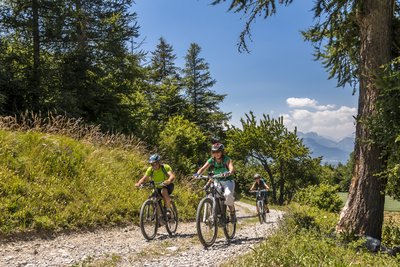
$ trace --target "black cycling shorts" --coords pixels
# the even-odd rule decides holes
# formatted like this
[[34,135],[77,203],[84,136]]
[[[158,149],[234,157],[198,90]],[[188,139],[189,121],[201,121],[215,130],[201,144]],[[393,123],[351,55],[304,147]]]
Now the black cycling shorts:
[[[163,188],[167,188],[168,194],[171,195],[174,189],[174,184],[172,183],[170,184],[163,187]],[[161,192],[162,188],[159,188],[158,189],[158,190],[161,195]]]

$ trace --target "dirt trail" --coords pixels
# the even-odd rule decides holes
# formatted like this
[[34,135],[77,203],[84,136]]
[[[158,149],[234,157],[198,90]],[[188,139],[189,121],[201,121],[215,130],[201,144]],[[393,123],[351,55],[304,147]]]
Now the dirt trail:
[[100,263],[111,262],[116,266],[217,266],[241,254],[248,252],[251,247],[265,239],[277,225],[278,220],[282,215],[280,211],[271,210],[267,217],[267,223],[260,225],[255,216],[255,207],[241,202],[236,202],[238,225],[236,236],[231,242],[227,242],[223,236],[222,229],[219,229],[220,234],[214,246],[206,250],[202,246],[198,240],[194,222],[180,223],[178,227],[177,235],[172,238],[168,237],[165,228],[161,228],[156,239],[150,242],[145,241],[138,226],[131,226],[123,228],[102,229],[91,232],[68,234],[61,234],[55,237],[42,238],[26,241],[12,241],[0,244],[0,266],[70,266],[96,262]]

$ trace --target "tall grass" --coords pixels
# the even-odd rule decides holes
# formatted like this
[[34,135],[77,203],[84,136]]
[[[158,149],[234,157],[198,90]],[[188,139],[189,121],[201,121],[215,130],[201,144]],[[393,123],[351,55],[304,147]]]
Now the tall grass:
[[362,245],[364,241],[363,239],[351,242],[344,242],[346,237],[334,236],[334,228],[338,219],[338,215],[313,208],[292,204],[277,232],[256,248],[250,253],[225,265],[226,266],[400,266],[400,256],[395,257],[382,253],[372,253],[365,250]]
[[[0,234],[6,235],[21,232],[41,230],[51,230],[87,228],[133,223],[137,223],[141,204],[147,198],[148,192],[136,189],[134,183],[142,176],[147,165],[147,152],[139,141],[132,137],[102,134],[97,127],[87,126],[80,121],[61,117],[51,117],[44,119],[28,113],[25,117],[0,117]],[[178,207],[182,212],[181,217],[187,219],[194,214],[193,202],[198,197],[189,190],[184,189],[177,185],[176,190]]]
[[127,149],[131,149],[141,151],[145,151],[144,143],[134,136],[132,135],[126,135],[119,133],[105,133],[101,131],[99,125],[91,125],[86,123],[81,119],[71,118],[61,115],[50,113],[44,115],[31,112],[25,112],[18,115],[12,116],[0,116],[0,129],[6,130],[23,132],[32,131],[66,136],[93,144],[110,147],[115,147]]

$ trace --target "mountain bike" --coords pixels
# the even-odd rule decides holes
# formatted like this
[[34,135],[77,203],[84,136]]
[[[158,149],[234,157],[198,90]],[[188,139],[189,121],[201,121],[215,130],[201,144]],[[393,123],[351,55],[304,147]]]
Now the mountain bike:
[[200,202],[197,209],[196,218],[196,222],[197,234],[202,245],[207,248],[213,245],[217,237],[218,227],[221,227],[227,240],[230,240],[234,238],[236,230],[236,222],[232,224],[232,222],[229,210],[225,204],[225,198],[223,194],[224,189],[217,179],[223,177],[219,175],[207,175],[209,176],[201,175],[195,179],[210,179],[213,181],[207,189],[205,187],[206,195]]
[[262,224],[266,222],[266,217],[265,202],[265,198],[264,194],[261,193],[263,192],[267,192],[267,190],[263,189],[261,190],[252,190],[249,192],[253,193],[256,193],[256,204],[258,212],[258,219],[259,217],[260,224]]
[[178,224],[178,213],[174,201],[174,196],[170,194],[171,202],[171,211],[167,216],[167,210],[163,202],[162,196],[156,186],[156,185],[164,183],[157,183],[152,181],[142,184],[141,188],[147,187],[152,189],[151,193],[146,201],[142,205],[140,212],[140,228],[143,235],[147,240],[151,240],[155,238],[159,227],[161,227],[164,222],[169,236],[171,236],[176,233],[177,228]]

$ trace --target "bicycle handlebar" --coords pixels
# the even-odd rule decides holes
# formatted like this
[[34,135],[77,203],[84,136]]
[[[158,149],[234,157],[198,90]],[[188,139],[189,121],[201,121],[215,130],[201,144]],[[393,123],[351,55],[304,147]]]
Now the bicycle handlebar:
[[266,189],[262,189],[260,190],[249,190],[250,193],[266,192],[268,191]]
[[147,182],[140,185],[139,188],[143,188],[148,187],[153,188],[157,185],[161,185],[165,186],[167,185],[163,183],[165,182],[159,182],[149,181],[151,182]]
[[194,178],[199,180],[202,179],[214,179],[227,177],[222,174],[218,174],[216,175],[200,175],[196,177],[195,175]]

